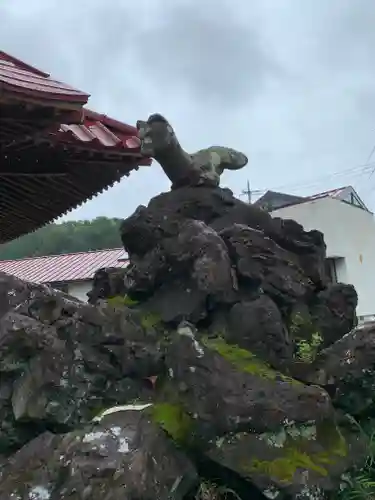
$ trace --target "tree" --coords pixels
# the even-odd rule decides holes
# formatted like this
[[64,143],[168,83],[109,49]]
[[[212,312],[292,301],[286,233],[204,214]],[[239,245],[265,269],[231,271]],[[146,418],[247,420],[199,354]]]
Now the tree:
[[16,259],[28,257],[58,254],[112,248],[118,248],[122,246],[120,237],[119,228],[122,219],[99,217],[90,221],[86,220],[80,221],[70,221],[57,224],[50,224],[40,229],[33,233],[28,234],[10,242],[0,246],[0,260],[12,259]]

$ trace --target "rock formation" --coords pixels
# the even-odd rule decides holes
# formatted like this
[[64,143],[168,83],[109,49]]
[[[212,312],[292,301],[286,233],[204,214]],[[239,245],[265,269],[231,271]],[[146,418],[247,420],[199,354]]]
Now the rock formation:
[[[325,275],[325,247],[323,235],[317,231],[306,232],[297,222],[271,218],[268,213],[237,200],[229,190],[212,185],[193,186],[188,182],[151,200],[147,207],[141,206],[121,226],[121,238],[131,261],[127,270],[99,269],[88,305],[49,287],[27,283],[0,273],[0,465],[0,500],[23,499],[188,500],[272,499],[311,500],[335,499],[354,467],[361,467],[366,457],[366,439],[353,422],[374,413],[373,400],[375,352],[375,329],[356,329],[356,293],[352,285],[329,284]],[[210,484],[218,485],[215,493]]]

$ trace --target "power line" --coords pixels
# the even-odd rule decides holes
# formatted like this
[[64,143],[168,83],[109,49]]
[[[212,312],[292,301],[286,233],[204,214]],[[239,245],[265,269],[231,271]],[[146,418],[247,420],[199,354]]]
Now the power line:
[[369,163],[372,157],[375,152],[375,145],[374,145],[370,152],[366,162],[366,164],[370,164]]
[[[275,187],[270,187],[265,189],[253,190],[252,189],[252,193],[263,194],[269,190],[273,190],[275,191],[284,189],[295,188],[304,188],[316,186],[322,182],[327,179],[335,178],[348,175],[362,175],[370,171],[375,171],[375,163],[356,166],[342,171],[338,171],[323,175],[309,181],[293,183],[286,184]],[[245,192],[241,193],[245,195]]]
[[250,182],[251,181],[247,180],[247,185],[246,190],[242,190],[240,196],[247,196],[248,200],[248,203],[251,204],[252,202],[252,195],[255,194],[263,194],[263,191],[259,190],[252,190],[250,187]]
[[250,183],[248,179],[247,181],[247,189],[242,191],[241,194],[242,195],[246,195],[248,199],[248,203],[251,204],[252,199],[252,192],[250,188]]

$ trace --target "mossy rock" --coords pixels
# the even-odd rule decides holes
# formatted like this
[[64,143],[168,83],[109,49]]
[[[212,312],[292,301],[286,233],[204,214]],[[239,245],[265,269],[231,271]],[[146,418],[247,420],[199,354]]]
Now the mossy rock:
[[[252,471],[267,475],[276,478],[282,483],[292,483],[298,470],[312,471],[321,476],[325,477],[329,475],[329,465],[335,465],[337,461],[347,456],[348,450],[345,439],[338,428],[331,422],[324,422],[317,425],[311,424],[306,426],[300,425],[283,429],[281,435],[283,438],[280,444],[276,444],[277,440],[277,435],[271,433],[262,437],[271,446],[280,446],[282,450],[281,456],[271,460],[263,460],[253,459],[250,468]],[[318,443],[318,446],[311,446],[311,442]]]
[[161,318],[158,314],[151,311],[142,311],[141,313],[141,317],[140,319],[141,325],[145,330],[149,330],[158,326],[162,323],[162,319]]
[[271,367],[250,351],[239,347],[239,346],[227,343],[222,337],[213,338],[203,337],[202,340],[203,345],[209,349],[215,351],[232,364],[240,371],[269,380],[280,380],[294,384],[302,385],[301,383],[294,379],[285,375]]
[[329,419],[318,424],[310,423],[297,425],[291,423],[286,425],[276,433],[253,434],[243,433],[223,438],[217,442],[215,447],[208,452],[210,458],[231,469],[252,482],[263,491],[267,490],[276,492],[274,498],[277,498],[278,492],[295,493],[301,492],[306,488],[319,488],[323,491],[332,487],[332,479],[339,481],[340,477],[351,465],[349,447],[343,434],[334,422]]
[[118,296],[114,296],[108,299],[107,298],[107,303],[110,305],[114,307],[123,307],[121,306],[129,307],[133,307],[137,305],[138,301],[132,299],[127,295],[123,296],[119,295]]
[[188,414],[181,405],[171,403],[163,402],[154,404],[149,410],[152,420],[165,430],[166,433],[178,443],[183,444],[189,444],[192,440],[194,432],[194,421]]

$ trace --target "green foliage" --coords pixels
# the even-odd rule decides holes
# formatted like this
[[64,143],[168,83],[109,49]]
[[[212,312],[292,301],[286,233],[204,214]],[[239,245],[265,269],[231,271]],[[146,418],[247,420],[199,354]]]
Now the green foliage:
[[81,252],[111,248],[118,248],[122,246],[120,237],[119,228],[122,219],[99,217],[93,220],[75,221],[70,221],[57,224],[51,224],[44,227],[33,233],[28,234],[22,237],[0,246],[0,260],[15,259],[47,255],[54,255],[75,252]]
[[240,498],[234,491],[230,489],[216,484],[212,482],[206,481],[202,481],[195,497],[195,500],[233,500],[237,499],[240,500]]
[[365,438],[367,447],[367,458],[364,466],[362,469],[353,471],[343,477],[343,481],[340,492],[335,496],[333,500],[375,500],[375,430],[371,430],[367,432],[355,422],[353,418],[349,418],[352,422],[357,424],[361,434]]
[[317,332],[312,334],[310,341],[302,339],[296,342],[297,349],[296,356],[297,359],[303,362],[310,363],[314,361],[317,354],[322,343],[322,339],[321,335]]

